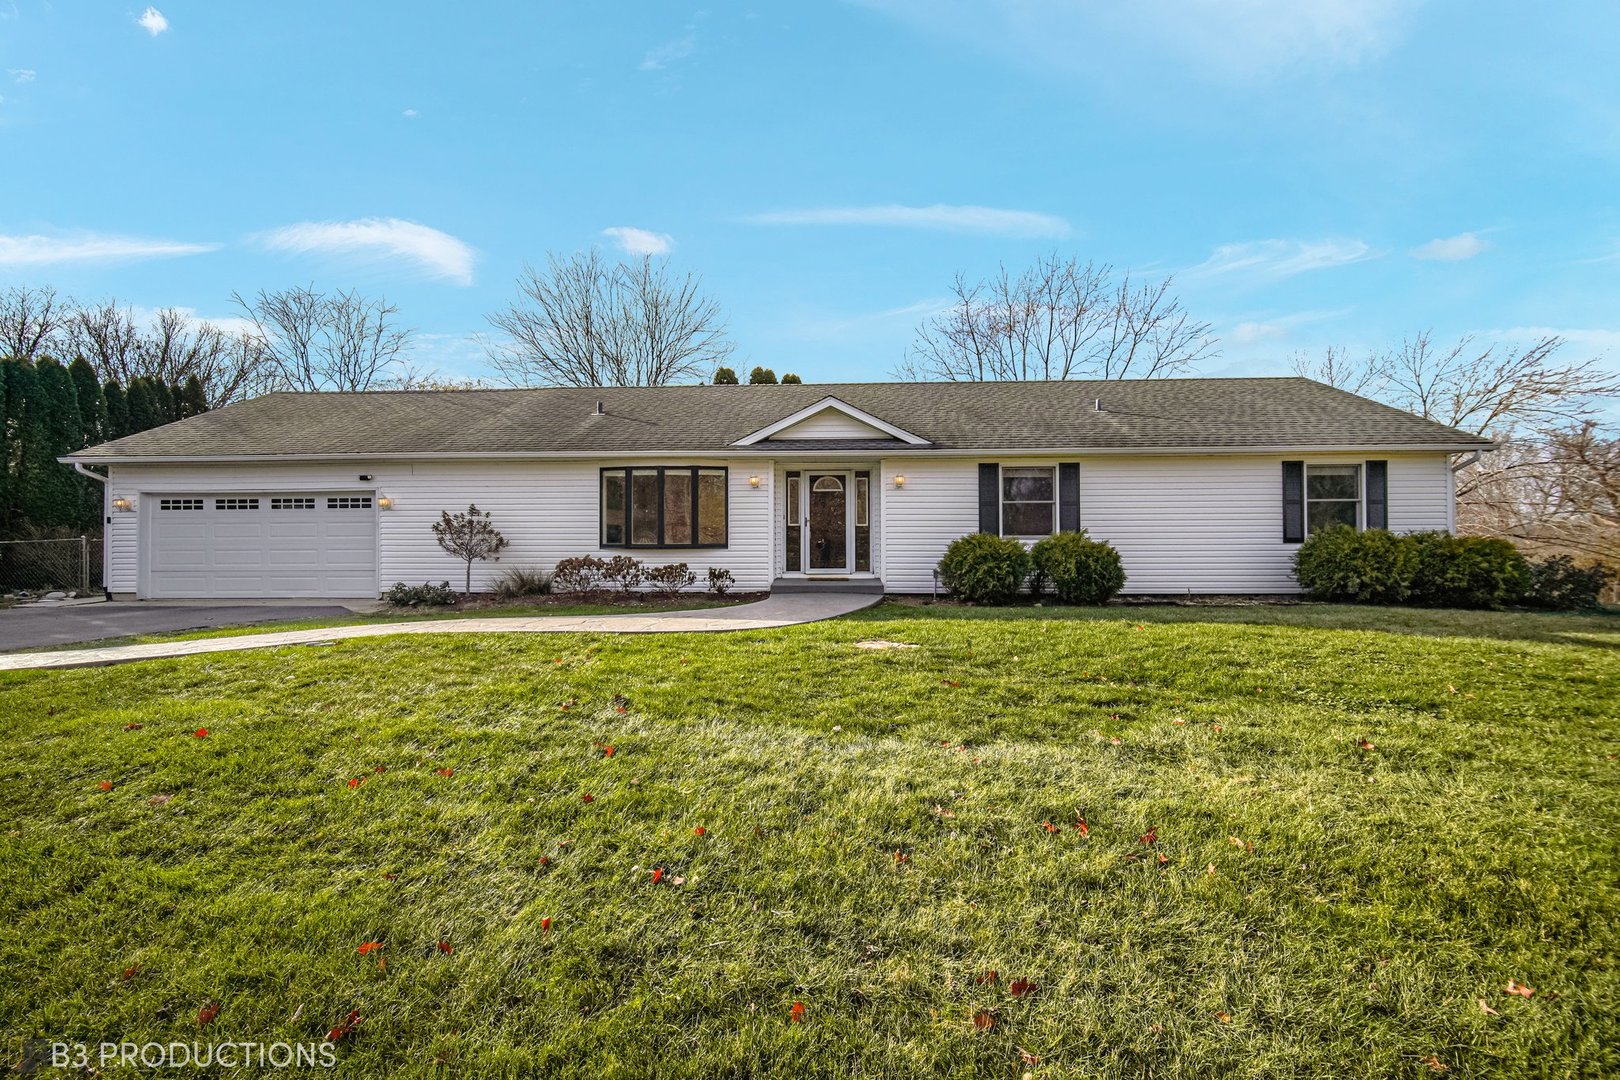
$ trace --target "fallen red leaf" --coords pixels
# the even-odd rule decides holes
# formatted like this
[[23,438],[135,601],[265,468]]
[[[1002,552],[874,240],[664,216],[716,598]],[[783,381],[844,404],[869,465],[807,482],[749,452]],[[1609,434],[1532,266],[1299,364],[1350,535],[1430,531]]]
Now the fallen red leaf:
[[619,705],[615,707],[615,711],[620,714],[623,714],[627,712],[627,707],[624,705]]
[[197,738],[204,738],[208,737],[209,733],[207,728],[200,728],[195,731],[194,736]]
[[699,837],[702,837],[706,835],[706,828],[702,826],[698,826],[693,829],[694,834]]
[[381,943],[376,941],[368,941],[359,945],[357,949],[358,954],[363,956],[368,955],[382,948]]
[[1509,979],[1504,989],[1506,993],[1521,996],[1525,998],[1530,998],[1536,991],[1527,985],[1519,983],[1512,979]]
[[386,772],[386,765],[378,765],[374,767],[374,773],[380,775]]
[[948,687],[957,688],[961,686],[961,682],[947,679],[942,679],[942,684]]
[[132,978],[140,971],[141,965],[137,964],[124,969],[120,974],[121,980],[126,981]]
[[972,1021],[973,1025],[976,1030],[983,1031],[990,1030],[995,1025],[995,1018],[989,1012],[981,1011],[974,1014]]
[[1375,750],[1375,746],[1372,742],[1365,738],[1358,739],[1357,746],[1361,749],[1367,751]]
[[664,870],[661,868],[654,868],[651,873],[651,884],[659,884],[664,878]]
[[129,731],[138,730],[142,728],[143,724],[136,722],[125,724],[122,730]]
[[434,770],[435,774],[447,778],[452,777],[454,773],[454,770],[450,768],[441,768]]
[[539,866],[544,867],[550,866],[551,859],[547,856],[541,856],[539,859]]
[[540,927],[543,932],[547,932],[551,929],[552,917],[547,916],[540,919]]
[[399,875],[396,873],[384,873],[384,879],[390,882],[394,882],[397,881]]
[[909,861],[909,855],[899,850],[894,851],[894,859],[896,863],[904,863]]
[[611,758],[614,754],[616,747],[613,745],[602,745],[602,756],[605,758]]
[[1036,992],[1040,988],[1027,978],[1020,978],[1008,984],[1008,992],[1014,997],[1022,997]]
[[351,1010],[341,1022],[328,1032],[326,1041],[334,1043],[340,1041],[351,1033],[360,1022],[361,1016],[357,1010]]
[[790,1011],[790,1022],[795,1023],[803,1023],[806,1010],[803,1002],[795,1001],[792,1005]]
[[1170,861],[1168,856],[1160,852],[1157,857],[1158,863],[1161,867],[1167,865]]
[[352,778],[348,780],[347,785],[350,788],[356,788],[361,784],[362,780],[359,778]]
[[979,985],[993,985],[998,981],[999,975],[996,970],[991,969],[975,977],[974,982]]
[[200,1010],[197,1017],[197,1023],[200,1028],[211,1023],[218,1014],[220,1007],[218,1003],[209,1003]]
[[1425,1063],[1430,1070],[1436,1073],[1443,1073],[1448,1071],[1448,1067],[1438,1059],[1437,1055],[1431,1055]]
[[1218,1021],[1222,1023],[1228,1023],[1231,1019],[1230,1014],[1224,1011],[1219,1011],[1214,1015]]
[[446,941],[441,940],[437,942],[436,949],[443,954],[450,954],[454,951],[452,946]]
[[98,786],[101,791],[105,792],[113,790],[113,784],[108,781],[101,781]]
[[1152,826],[1148,831],[1139,838],[1141,844],[1146,845],[1151,845],[1156,843],[1157,838],[1156,826]]
[[1077,820],[1072,827],[1081,833],[1082,838],[1089,836],[1089,826],[1085,818],[1077,814]]
[[1043,830],[1048,833],[1056,833],[1060,829],[1049,820],[1047,820],[1042,823]]
[[581,801],[584,803],[590,803],[594,801],[594,796],[588,792],[581,795]]

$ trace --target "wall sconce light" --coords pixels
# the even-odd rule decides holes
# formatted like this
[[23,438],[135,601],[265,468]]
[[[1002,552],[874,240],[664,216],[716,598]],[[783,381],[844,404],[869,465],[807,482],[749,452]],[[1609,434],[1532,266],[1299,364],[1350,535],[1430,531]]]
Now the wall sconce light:
[[758,475],[749,475],[748,482],[751,488],[758,488],[761,483],[761,477]]
[[129,498],[120,496],[112,500],[112,506],[114,510],[121,512],[127,512],[133,510],[133,504]]
[[393,501],[391,497],[385,496],[380,496],[377,500],[378,507],[383,510],[389,510],[393,508]]
[[894,485],[897,488],[904,488],[906,484],[906,476],[902,474],[896,474],[893,479]]

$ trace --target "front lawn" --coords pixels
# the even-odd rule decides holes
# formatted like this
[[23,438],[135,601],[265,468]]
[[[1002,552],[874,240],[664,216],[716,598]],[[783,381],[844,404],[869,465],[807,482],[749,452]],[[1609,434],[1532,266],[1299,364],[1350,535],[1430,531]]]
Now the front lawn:
[[[721,635],[396,637],[93,669],[0,675],[7,750],[0,778],[5,886],[0,895],[0,1025],[13,1039],[318,1041],[353,1010],[361,1019],[337,1048],[341,1074],[371,1076],[1426,1076],[1620,1074],[1620,721],[1620,619],[1309,607],[987,611],[889,606],[791,630]],[[917,649],[856,648],[875,639]]]

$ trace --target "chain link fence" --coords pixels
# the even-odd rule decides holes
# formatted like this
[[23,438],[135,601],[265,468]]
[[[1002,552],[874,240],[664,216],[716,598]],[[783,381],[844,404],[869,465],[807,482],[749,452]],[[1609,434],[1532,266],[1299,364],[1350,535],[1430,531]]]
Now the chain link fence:
[[101,539],[97,537],[81,536],[61,539],[0,540],[0,594],[12,595],[16,594],[39,595],[53,591],[74,592],[85,595],[102,587]]

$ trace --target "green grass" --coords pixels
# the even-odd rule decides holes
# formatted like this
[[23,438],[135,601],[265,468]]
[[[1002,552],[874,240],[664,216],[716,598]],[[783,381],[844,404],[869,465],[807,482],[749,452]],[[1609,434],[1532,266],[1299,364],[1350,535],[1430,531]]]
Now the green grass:
[[[302,648],[0,677],[7,743],[0,792],[7,827],[0,845],[0,1030],[81,1041],[194,1039],[202,1006],[221,1006],[205,1038],[317,1040],[352,1008],[364,1021],[338,1051],[342,1075],[672,1077],[1433,1076],[1431,1058],[1452,1076],[1592,1076],[1620,1074],[1620,723],[1620,619],[1315,607],[987,611],[885,606],[842,620],[779,631],[722,635],[389,637]],[[853,647],[875,637],[922,646],[881,653]],[[1536,988],[1528,1000],[1503,991],[1510,978]]]

